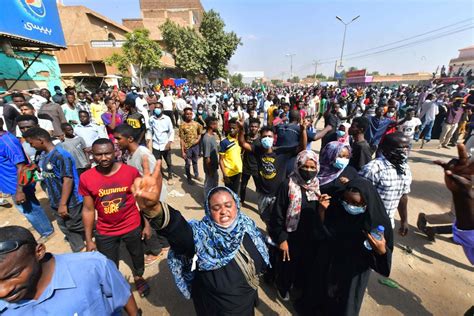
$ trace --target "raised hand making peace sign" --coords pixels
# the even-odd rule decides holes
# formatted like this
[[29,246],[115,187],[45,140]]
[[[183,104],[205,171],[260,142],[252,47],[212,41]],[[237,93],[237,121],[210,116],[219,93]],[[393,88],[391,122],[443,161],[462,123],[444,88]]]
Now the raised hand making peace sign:
[[150,170],[148,158],[145,155],[143,158],[143,177],[135,179],[134,183],[132,187],[132,191],[139,206],[140,210],[146,210],[158,207],[160,206],[159,201],[160,196],[162,188],[161,160],[157,160],[153,174]]

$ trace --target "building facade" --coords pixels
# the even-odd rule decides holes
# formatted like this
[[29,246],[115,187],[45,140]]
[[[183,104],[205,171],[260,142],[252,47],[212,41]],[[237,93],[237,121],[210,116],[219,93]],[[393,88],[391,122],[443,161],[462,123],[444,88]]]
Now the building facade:
[[[114,53],[121,53],[121,48],[125,42],[126,36],[132,30],[125,26],[115,22],[100,14],[83,6],[70,6],[58,5],[59,13],[67,46],[67,49],[55,53],[61,70],[64,85],[77,85],[80,83],[87,88],[88,86],[95,87],[103,83],[110,85],[116,85],[119,72],[115,66],[109,66],[104,63],[104,59],[110,56]],[[163,54],[161,62],[164,67],[174,67],[174,59]]]
[[172,61],[172,63],[163,63],[164,67],[150,72],[148,78],[150,82],[157,82],[160,78],[181,77],[182,75],[181,71],[175,67],[174,60],[174,56],[166,50],[161,31],[159,28],[168,19],[176,23],[181,26],[196,28],[200,26],[204,12],[204,8],[199,0],[140,0],[140,18],[126,18],[122,19],[123,25],[132,30],[140,28],[144,28],[150,31],[150,38],[159,43],[163,50],[163,59]]
[[450,60],[449,65],[448,76],[455,77],[457,76],[462,77],[468,77],[473,75],[474,69],[474,45],[460,49],[459,50],[459,56]]
[[36,88],[47,88],[51,91],[54,91],[53,86],[61,86],[61,71],[55,56],[51,53],[44,53],[40,54],[38,59],[33,63],[27,71],[23,73],[35,56],[36,52],[16,52],[16,55],[26,58],[23,59],[7,56],[4,52],[0,52],[0,91],[7,91],[11,86],[11,90],[28,90]]
[[122,23],[127,27],[133,30],[139,28],[147,28],[150,32],[150,37],[161,44],[163,39],[159,27],[168,19],[182,26],[197,28],[200,26],[204,12],[204,8],[199,0],[140,0],[140,4],[141,18],[128,18],[122,19]]
[[105,65],[103,60],[115,53],[120,53],[126,34],[131,31],[122,25],[118,24],[99,14],[83,6],[66,6],[59,4],[58,9],[67,46],[66,50],[55,52],[62,74],[64,85],[74,85],[80,82],[98,85],[107,75],[114,75],[118,73],[117,68]]

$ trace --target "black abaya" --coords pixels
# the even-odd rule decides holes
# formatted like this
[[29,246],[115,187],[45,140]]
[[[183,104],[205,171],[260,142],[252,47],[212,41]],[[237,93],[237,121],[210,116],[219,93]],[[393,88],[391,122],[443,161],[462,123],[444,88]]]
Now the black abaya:
[[[225,266],[219,269],[208,271],[201,271],[197,268],[192,285],[192,290],[191,295],[197,315],[213,316],[238,315],[254,315],[254,308],[258,302],[258,292],[250,286],[234,258]],[[171,247],[175,253],[187,256],[188,258],[192,258],[195,253],[195,247],[193,237],[192,228],[179,212],[168,206],[170,218],[168,225],[164,228],[160,229],[160,233],[168,239]],[[261,273],[265,266],[265,262],[252,241],[250,237],[246,234],[243,239],[243,245],[254,262],[257,275]]]
[[[393,233],[390,221],[380,198],[377,192],[370,182],[360,177],[348,182],[347,187],[359,190],[367,205],[365,213],[358,215],[352,215],[346,212],[341,203],[343,191],[331,198],[331,204],[327,210],[325,220],[322,227],[327,236],[327,242],[322,244],[315,256],[314,269],[311,276],[312,282],[311,287],[307,289],[305,300],[305,308],[303,315],[358,315],[369,279],[371,269],[385,276],[390,275],[391,263],[391,256],[393,248]],[[387,252],[383,255],[378,255],[375,251],[366,249],[363,244],[366,236],[362,231],[369,231],[379,225],[384,226]]]
[[309,261],[310,263],[311,253],[317,245],[317,240],[325,237],[324,232],[315,230],[317,227],[314,223],[320,219],[316,211],[319,201],[308,201],[303,187],[302,190],[302,196],[300,218],[296,231],[287,233],[286,226],[287,211],[290,202],[288,193],[289,191],[289,180],[287,179],[280,187],[278,191],[268,227],[269,233],[275,243],[278,245],[286,240],[289,245],[290,261],[283,262],[282,252],[279,249],[276,258],[276,279],[277,287],[283,292],[288,291],[292,285],[302,289],[304,288],[304,281],[307,277],[307,273],[310,268]]

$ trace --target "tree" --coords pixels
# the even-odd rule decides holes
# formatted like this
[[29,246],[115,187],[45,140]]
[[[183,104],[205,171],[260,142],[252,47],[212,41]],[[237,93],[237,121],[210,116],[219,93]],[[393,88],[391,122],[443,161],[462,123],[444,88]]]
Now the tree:
[[206,54],[207,52],[206,64],[203,70],[204,73],[210,82],[219,77],[226,77],[227,73],[227,66],[228,62],[237,49],[238,45],[241,45],[241,39],[233,32],[225,32],[224,30],[225,24],[218,13],[212,10],[204,13],[203,19],[199,29],[200,34],[202,35],[206,43]]
[[139,80],[139,85],[143,87],[143,76],[153,69],[160,68],[160,61],[162,54],[159,44],[149,38],[149,31],[145,29],[137,29],[130,33],[126,34],[126,40],[122,47],[122,54],[115,53],[104,60],[107,65],[116,65],[119,70],[122,74],[129,74],[129,69],[133,66],[137,73]]
[[288,81],[290,81],[292,83],[298,83],[300,82],[300,78],[298,76],[294,76],[294,77],[289,79]]
[[243,78],[242,74],[241,73],[237,73],[233,75],[230,75],[229,77],[230,85],[233,87],[240,87],[238,88],[244,87]]
[[348,71],[354,71],[358,70],[358,68],[353,66],[351,66]]
[[[324,74],[320,73],[319,72],[316,76],[316,79],[322,80],[326,80],[327,78]],[[309,75],[305,78],[313,78],[314,80],[315,76],[314,74],[313,74]]]
[[379,71],[372,71],[372,73],[371,71],[369,75],[374,76],[380,75]]
[[172,51],[175,57],[176,66],[183,70],[188,77],[194,78],[203,72],[207,60],[206,45],[204,38],[195,30],[189,27],[182,27],[175,23],[169,20],[167,20],[160,28],[166,47]]
[[184,71],[189,76],[196,76],[203,73],[210,82],[220,77],[226,78],[228,74],[227,67],[228,62],[237,49],[238,45],[241,45],[241,39],[233,32],[224,32],[225,24],[217,12],[212,10],[205,12],[198,33],[195,29],[180,26],[175,23],[168,20],[160,27],[166,47],[174,53],[176,65]]
[[195,76],[198,74],[203,73],[210,82],[220,77],[226,78],[228,74],[227,67],[228,62],[237,49],[238,45],[241,45],[241,39],[233,32],[224,32],[225,24],[217,12],[211,10],[205,13],[198,32],[194,29],[180,26],[168,20],[160,27],[166,47],[173,52],[175,56],[176,65],[184,71],[188,75]]
[[279,87],[283,85],[283,84],[282,80],[278,79],[271,79],[271,83],[276,86]]

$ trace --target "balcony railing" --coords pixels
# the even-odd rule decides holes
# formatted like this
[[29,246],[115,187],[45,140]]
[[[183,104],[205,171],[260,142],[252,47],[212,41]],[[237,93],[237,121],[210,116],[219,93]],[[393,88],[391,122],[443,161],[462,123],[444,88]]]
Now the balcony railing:
[[124,40],[92,40],[90,43],[92,48],[118,48],[122,47],[125,42]]

